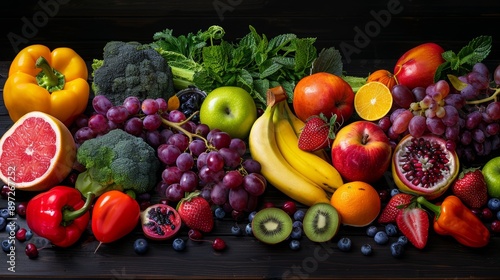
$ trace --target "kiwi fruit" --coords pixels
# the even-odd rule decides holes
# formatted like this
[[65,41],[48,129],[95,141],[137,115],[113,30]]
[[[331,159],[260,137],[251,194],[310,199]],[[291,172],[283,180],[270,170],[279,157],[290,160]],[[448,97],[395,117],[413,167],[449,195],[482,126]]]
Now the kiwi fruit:
[[340,217],[337,211],[331,204],[325,203],[318,203],[311,206],[306,212],[303,221],[303,227],[304,233],[311,241],[316,242],[324,242],[328,241],[334,237],[338,230],[341,222]]
[[276,244],[281,242],[288,238],[292,231],[293,227],[293,222],[291,218],[284,210],[274,207],[263,209],[257,212],[252,220],[251,226],[254,237],[264,243],[269,244]]

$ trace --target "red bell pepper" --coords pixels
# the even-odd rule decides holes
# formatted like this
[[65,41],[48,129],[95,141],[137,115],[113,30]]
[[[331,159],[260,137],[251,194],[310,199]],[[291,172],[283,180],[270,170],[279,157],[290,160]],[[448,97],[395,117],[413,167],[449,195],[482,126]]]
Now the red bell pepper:
[[26,212],[26,221],[29,228],[38,235],[47,239],[53,244],[60,247],[68,247],[74,244],[81,236],[86,229],[88,225],[90,218],[89,208],[94,197],[93,195],[88,195],[87,199],[83,201],[82,194],[74,188],[65,186],[55,186],[47,191],[39,194],[34,197],[28,202]]
[[95,237],[100,243],[107,243],[115,241],[121,238],[131,232],[135,228],[138,223],[140,215],[140,207],[137,201],[126,193],[116,190],[110,190],[99,196],[94,205],[92,215],[92,230]]

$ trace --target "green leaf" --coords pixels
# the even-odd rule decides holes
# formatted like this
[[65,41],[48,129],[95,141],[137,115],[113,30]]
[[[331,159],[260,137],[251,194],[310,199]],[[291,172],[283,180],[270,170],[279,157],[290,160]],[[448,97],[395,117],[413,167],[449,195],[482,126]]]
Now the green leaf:
[[318,56],[313,63],[311,69],[311,74],[321,72],[325,72],[333,74],[341,77],[343,70],[343,65],[341,59],[341,55],[339,51],[333,47],[331,47],[326,49],[322,49]]
[[485,59],[486,59],[489,54],[491,50],[492,42],[492,36],[480,36],[470,41],[468,45],[461,49],[458,55],[460,61],[460,65],[467,64],[471,66],[478,62],[480,62]]
[[313,62],[317,57],[317,50],[314,45],[315,39],[313,38],[307,38],[303,39],[295,39],[294,42],[297,48],[295,55],[295,71],[299,76],[303,76],[303,73],[310,69]]
[[260,68],[265,68],[260,70],[260,77],[261,79],[266,78],[272,75],[278,71],[283,67],[283,65],[278,63],[273,63],[273,60],[269,60],[264,63],[260,66],[266,66]]

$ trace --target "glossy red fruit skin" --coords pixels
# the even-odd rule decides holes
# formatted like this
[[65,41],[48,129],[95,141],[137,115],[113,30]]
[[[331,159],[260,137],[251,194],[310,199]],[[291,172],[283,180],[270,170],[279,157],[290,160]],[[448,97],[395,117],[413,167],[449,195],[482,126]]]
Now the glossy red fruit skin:
[[311,116],[322,113],[329,119],[333,114],[337,114],[337,122],[345,123],[352,115],[354,111],[354,93],[350,85],[340,77],[330,73],[320,72],[305,77],[300,80],[295,87],[293,95],[293,108],[298,118],[305,122]]
[[400,85],[405,85],[411,89],[415,88],[419,86],[426,87],[434,82],[434,75],[439,65],[445,62],[442,56],[444,49],[436,43],[429,42],[417,46],[409,50],[400,57],[395,66],[394,73]]

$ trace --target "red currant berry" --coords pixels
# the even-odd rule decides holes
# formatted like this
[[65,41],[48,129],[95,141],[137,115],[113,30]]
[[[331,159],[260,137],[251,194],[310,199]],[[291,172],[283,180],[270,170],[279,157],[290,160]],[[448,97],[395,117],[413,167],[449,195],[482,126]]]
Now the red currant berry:
[[225,249],[226,247],[226,245],[223,239],[219,238],[217,238],[213,241],[212,245],[213,249],[217,251],[221,251]]
[[16,205],[16,212],[19,216],[24,217],[26,216],[26,210],[27,202],[21,202]]
[[381,201],[382,202],[386,202],[388,201],[390,196],[390,192],[386,189],[383,189],[379,190],[379,197]]
[[297,209],[296,204],[295,202],[291,201],[287,201],[283,204],[282,208],[285,212],[291,216],[295,213]]
[[27,230],[25,228],[21,228],[18,230],[17,231],[15,235],[16,239],[20,241],[21,242],[27,241],[26,240],[26,236]]
[[11,193],[10,187],[6,184],[4,184],[1,189],[0,194],[2,198],[7,199],[7,198],[9,194],[10,191]]
[[500,233],[500,220],[496,220],[492,221],[492,222],[490,226],[491,231],[495,233]]
[[39,254],[37,247],[32,243],[28,243],[25,248],[25,252],[27,256],[31,259],[38,257],[38,252]]
[[203,237],[203,235],[199,230],[191,229],[188,231],[188,235],[191,240],[197,241],[201,241]]
[[274,203],[270,202],[266,202],[263,204],[263,208],[270,208],[275,207]]
[[486,207],[481,210],[481,219],[484,221],[491,221],[493,218],[493,213],[490,209]]

